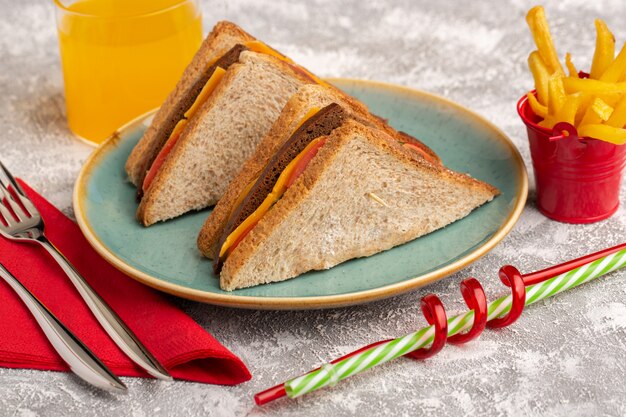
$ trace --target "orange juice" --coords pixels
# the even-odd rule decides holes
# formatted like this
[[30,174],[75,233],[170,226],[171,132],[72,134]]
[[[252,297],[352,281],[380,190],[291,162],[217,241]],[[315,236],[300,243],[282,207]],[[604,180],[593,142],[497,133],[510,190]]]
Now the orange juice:
[[202,39],[201,16],[195,0],[82,0],[71,2],[56,1],[57,5],[57,24],[64,77],[68,124],[71,130],[80,137],[99,144],[122,125],[136,117],[160,105],[174,86],[199,46]]

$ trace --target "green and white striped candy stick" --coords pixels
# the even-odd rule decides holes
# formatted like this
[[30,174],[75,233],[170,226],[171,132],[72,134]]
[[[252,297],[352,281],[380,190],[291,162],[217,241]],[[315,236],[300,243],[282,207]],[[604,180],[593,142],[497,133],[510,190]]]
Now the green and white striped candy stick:
[[[413,333],[375,346],[356,355],[333,364],[329,363],[316,370],[286,382],[284,386],[287,396],[291,398],[295,398],[327,386],[332,386],[344,379],[361,372],[399,357],[428,345],[434,338],[434,326],[429,326]],[[526,288],[526,296],[525,307],[559,293],[575,287],[611,272],[626,266],[626,248],[618,251],[538,284],[532,285]],[[448,336],[452,336],[471,327],[473,323],[473,310],[448,319]],[[512,302],[512,295],[507,295],[488,304],[488,321],[506,314],[510,310]]]

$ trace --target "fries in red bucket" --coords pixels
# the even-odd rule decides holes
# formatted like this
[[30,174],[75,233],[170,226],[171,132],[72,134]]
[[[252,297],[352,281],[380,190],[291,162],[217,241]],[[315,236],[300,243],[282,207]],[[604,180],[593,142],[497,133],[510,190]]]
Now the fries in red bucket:
[[626,135],[626,44],[615,57],[615,39],[605,23],[597,18],[595,22],[597,34],[596,49],[589,73],[578,72],[569,53],[565,57],[566,73],[558,58],[543,8],[537,5],[529,11],[526,19],[538,49],[529,54],[528,63],[536,88],[518,101],[518,112],[527,128],[536,183],[538,209],[552,219],[572,223],[590,223],[608,218],[618,209],[621,179],[626,160]]

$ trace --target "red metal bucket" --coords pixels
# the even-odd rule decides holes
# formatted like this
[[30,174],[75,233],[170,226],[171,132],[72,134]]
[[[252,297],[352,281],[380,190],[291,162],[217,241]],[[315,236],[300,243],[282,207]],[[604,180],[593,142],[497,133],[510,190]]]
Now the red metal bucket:
[[[543,119],[533,113],[526,96],[518,101],[517,108],[519,114],[526,126],[535,176],[537,208],[546,216],[558,221],[570,223],[589,223],[606,219],[616,212],[619,206],[619,196],[622,173],[626,163],[626,145],[618,145],[591,138],[579,138],[575,128],[567,123],[558,123],[553,130],[541,127],[537,123]],[[567,132],[567,136],[563,136],[563,131]]]

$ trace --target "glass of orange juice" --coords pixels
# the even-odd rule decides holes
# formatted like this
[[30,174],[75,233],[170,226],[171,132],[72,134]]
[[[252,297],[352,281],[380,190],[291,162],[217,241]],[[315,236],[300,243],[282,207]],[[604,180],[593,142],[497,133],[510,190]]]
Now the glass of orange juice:
[[202,41],[202,22],[197,0],[54,0],[57,7],[56,17],[64,79],[67,116],[69,127],[78,137],[95,144],[101,143],[119,127],[140,115],[159,106],[173,88]]

